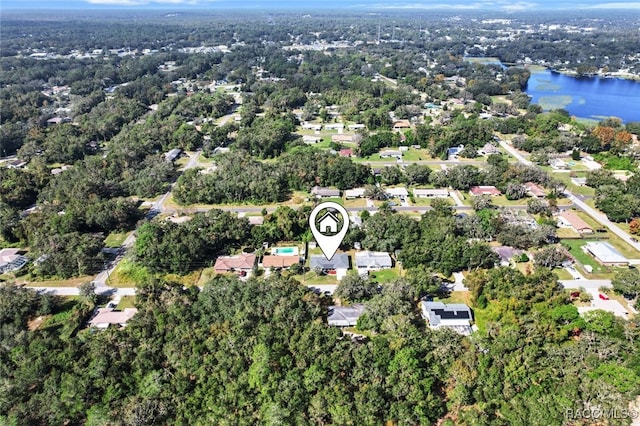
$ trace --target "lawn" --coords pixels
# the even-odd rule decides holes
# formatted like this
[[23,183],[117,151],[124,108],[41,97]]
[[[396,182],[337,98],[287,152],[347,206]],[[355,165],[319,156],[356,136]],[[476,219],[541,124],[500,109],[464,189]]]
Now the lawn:
[[403,161],[414,161],[433,160],[427,149],[415,149],[411,148],[407,151],[403,152]]
[[123,310],[127,308],[135,308],[135,296],[122,296],[119,303],[118,302],[117,309],[119,310]]
[[135,287],[137,283],[144,282],[148,280],[152,277],[152,273],[148,271],[145,267],[139,265],[127,259],[123,259],[109,276],[107,281],[107,285],[118,288],[127,287]]
[[16,280],[16,283],[21,284],[25,284],[29,286],[42,287],[77,287],[82,284],[93,280],[96,277],[87,275],[81,277],[64,280],[52,280],[32,281],[24,279],[25,277],[30,278],[29,276],[21,277]]
[[447,304],[456,303],[460,303],[465,304],[471,306],[471,293],[468,291],[454,291],[450,293],[449,292],[449,296],[445,298],[435,298],[435,300],[440,301]]
[[311,285],[315,284],[322,285],[334,285],[338,283],[336,276],[328,275],[317,275],[315,271],[310,271],[302,275],[298,275],[292,276],[304,285]]
[[400,269],[397,266],[396,268],[380,270],[381,271],[375,271],[370,272],[369,277],[373,282],[381,283],[386,283],[394,280],[400,277],[401,273]]
[[110,248],[116,248],[121,247],[125,240],[129,234],[129,232],[119,233],[113,232],[108,235],[104,241],[105,247]]
[[588,265],[592,267],[594,273],[599,274],[603,273],[607,273],[608,271],[605,267],[601,265],[593,258],[582,250],[582,248],[586,243],[588,241],[581,239],[565,239],[560,241],[565,246],[569,247],[569,251],[576,260],[583,265]]
[[366,207],[366,199],[362,198],[358,198],[356,199],[352,199],[346,200],[342,203],[346,208],[365,207]]

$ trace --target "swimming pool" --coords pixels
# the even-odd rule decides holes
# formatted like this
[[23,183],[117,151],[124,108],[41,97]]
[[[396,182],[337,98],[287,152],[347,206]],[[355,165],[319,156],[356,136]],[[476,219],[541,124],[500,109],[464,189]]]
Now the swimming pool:
[[298,248],[296,247],[278,247],[273,249],[272,254],[275,255],[298,255]]

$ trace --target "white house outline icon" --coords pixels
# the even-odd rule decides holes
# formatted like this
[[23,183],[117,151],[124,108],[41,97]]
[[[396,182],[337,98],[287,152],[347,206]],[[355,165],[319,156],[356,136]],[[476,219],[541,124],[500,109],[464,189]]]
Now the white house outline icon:
[[319,225],[320,232],[324,234],[333,234],[337,233],[337,228],[339,223],[339,219],[337,217],[334,213],[328,211],[328,212],[324,214],[322,218],[318,221]]

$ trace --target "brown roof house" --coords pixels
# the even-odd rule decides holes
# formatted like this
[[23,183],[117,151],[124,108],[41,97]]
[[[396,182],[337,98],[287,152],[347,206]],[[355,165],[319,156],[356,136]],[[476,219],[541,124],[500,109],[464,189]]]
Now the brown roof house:
[[256,262],[256,255],[243,253],[243,254],[232,256],[221,256],[217,258],[214,267],[215,273],[242,272],[248,273],[252,270]]
[[576,231],[580,233],[593,233],[593,229],[581,218],[576,215],[576,214],[569,210],[565,210],[558,215],[558,222],[559,226],[568,228],[572,228]]
[[526,182],[524,185],[527,190],[528,194],[533,197],[542,198],[546,196],[544,189],[535,183],[533,182]]
[[486,195],[493,196],[497,196],[501,195],[501,192],[494,186],[474,186],[470,188],[470,194],[476,196]]
[[288,268],[296,264],[300,263],[300,256],[284,256],[268,255],[264,255],[262,262],[262,267],[265,269],[273,268],[276,269],[281,269]]

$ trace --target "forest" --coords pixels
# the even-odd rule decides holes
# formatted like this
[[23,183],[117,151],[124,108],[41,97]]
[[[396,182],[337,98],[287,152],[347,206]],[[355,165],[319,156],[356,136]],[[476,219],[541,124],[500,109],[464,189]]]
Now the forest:
[[[467,339],[450,331],[429,331],[419,317],[411,282],[401,280],[386,286],[383,293],[370,299],[363,328],[370,329],[365,340],[353,341],[323,323],[329,299],[314,294],[296,281],[276,277],[240,282],[237,278],[220,277],[207,284],[201,292],[168,282],[154,281],[139,283],[137,301],[138,313],[125,329],[94,333],[80,329],[91,310],[93,298],[86,296],[70,303],[15,286],[0,286],[0,381],[4,390],[0,402],[0,421],[9,425],[58,424],[266,424],[404,424],[535,425],[564,424],[567,410],[592,406],[623,411],[640,386],[638,371],[638,321],[623,321],[603,311],[580,317],[552,274],[542,269],[528,277],[508,267],[470,274],[467,280],[475,299],[487,315],[486,332]],[[609,425],[625,424],[625,419],[611,419]],[[34,329],[33,320],[41,317],[40,326]],[[63,321],[58,312],[67,311]]]

